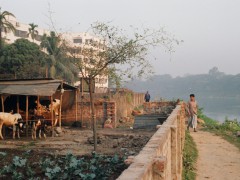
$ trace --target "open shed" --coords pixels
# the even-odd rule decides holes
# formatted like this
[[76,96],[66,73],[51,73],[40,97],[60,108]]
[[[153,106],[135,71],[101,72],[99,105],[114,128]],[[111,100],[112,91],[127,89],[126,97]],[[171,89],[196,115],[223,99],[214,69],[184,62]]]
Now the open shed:
[[[78,92],[76,88],[65,83],[61,80],[51,79],[16,79],[14,80],[0,80],[0,94],[1,98],[0,109],[3,112],[7,112],[20,113],[25,121],[28,122],[29,118],[32,114],[31,114],[34,107],[40,103],[46,103],[53,104],[54,99],[60,99],[59,126],[61,126],[61,115],[62,110],[66,110],[72,106],[77,102],[77,97]],[[50,119],[53,125],[54,114],[53,116],[53,110],[50,110]],[[76,107],[75,117],[77,120],[77,109]]]

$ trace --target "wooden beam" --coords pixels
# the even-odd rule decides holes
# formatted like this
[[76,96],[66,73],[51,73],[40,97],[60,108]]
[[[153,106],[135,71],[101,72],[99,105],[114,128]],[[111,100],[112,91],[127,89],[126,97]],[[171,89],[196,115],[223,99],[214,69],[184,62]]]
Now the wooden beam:
[[40,98],[41,97],[37,96],[37,108],[36,108],[38,116],[40,114],[42,114],[42,112],[40,112],[40,107],[39,109],[40,101],[39,103],[40,99]]
[[[2,112],[4,112],[4,98],[2,94],[1,97],[1,102],[2,108]],[[4,125],[2,128],[2,134],[4,138],[6,134],[6,130],[4,129],[6,129]]]
[[1,102],[2,108],[2,112],[4,112],[4,98],[2,94],[1,97]]
[[28,122],[29,114],[28,110],[29,104],[28,100],[29,100],[28,96],[26,96],[26,135],[28,138]]
[[17,113],[19,113],[20,112],[19,107],[19,96],[17,96]]

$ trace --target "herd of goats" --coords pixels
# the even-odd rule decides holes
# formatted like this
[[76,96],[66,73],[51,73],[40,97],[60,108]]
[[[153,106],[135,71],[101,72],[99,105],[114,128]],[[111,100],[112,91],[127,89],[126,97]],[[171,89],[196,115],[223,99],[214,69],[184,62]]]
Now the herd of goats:
[[[16,133],[18,138],[20,138],[20,132],[24,132],[24,128],[25,130],[27,125],[31,130],[31,135],[33,140],[36,140],[37,136],[38,133],[40,139],[43,134],[44,139],[45,137],[46,139],[46,129],[48,126],[52,126],[52,122],[51,121],[47,121],[44,116],[40,113],[42,108],[44,108],[40,103],[34,110],[34,114],[28,122],[24,121],[21,115],[22,114],[17,113],[9,112],[11,113],[4,112],[0,112],[0,139],[4,140],[2,133],[2,131],[3,125],[7,127],[11,127],[12,129],[13,139],[15,139]],[[47,109],[48,113],[52,110],[56,118],[54,123],[54,127],[57,123],[59,113],[60,109],[60,100],[58,99],[54,99],[52,106],[51,108],[51,103]]]

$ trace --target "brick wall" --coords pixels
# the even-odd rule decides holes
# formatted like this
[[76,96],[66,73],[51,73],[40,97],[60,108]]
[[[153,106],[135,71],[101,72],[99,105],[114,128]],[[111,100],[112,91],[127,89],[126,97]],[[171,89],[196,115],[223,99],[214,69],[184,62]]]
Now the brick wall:
[[134,159],[132,164],[119,176],[118,180],[171,180],[169,179],[178,180],[182,180],[182,162],[183,148],[185,136],[185,105],[186,104],[182,103],[176,106],[176,107],[166,121],[156,132],[145,146],[140,152]]
[[[95,106],[97,123],[100,127],[102,125],[106,118],[104,115],[106,109],[104,109],[103,103],[115,103],[115,109],[113,110],[115,113],[115,117],[116,125],[118,124],[117,123],[120,118],[130,116],[134,108],[143,104],[144,102],[144,94],[142,93],[124,92],[120,92],[122,93],[114,93],[116,94],[108,93],[98,93],[94,94],[95,102]],[[74,102],[72,106],[68,109],[63,111],[62,114],[62,123],[67,125],[71,124],[75,121],[77,120],[78,121],[83,120],[83,125],[89,127],[91,126],[91,119],[90,110],[89,95],[85,93],[83,102],[81,102],[81,100],[80,96],[78,97],[77,108],[77,117],[76,114],[76,102]]]

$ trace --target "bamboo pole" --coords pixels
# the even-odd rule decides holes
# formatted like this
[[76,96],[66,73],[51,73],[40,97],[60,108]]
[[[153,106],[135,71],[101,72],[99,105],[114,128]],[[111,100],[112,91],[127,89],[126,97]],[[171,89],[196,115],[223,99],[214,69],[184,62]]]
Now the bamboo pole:
[[17,113],[19,113],[19,96],[17,96]]
[[54,97],[50,96],[51,102],[51,115],[52,129],[52,138],[54,135],[54,130],[53,125],[54,127],[53,114],[53,98]]
[[28,109],[29,104],[28,100],[29,100],[28,96],[26,96],[26,135],[28,138],[28,118],[29,114]]
[[4,112],[4,99],[2,94],[1,97],[1,102],[2,108],[2,112]]

